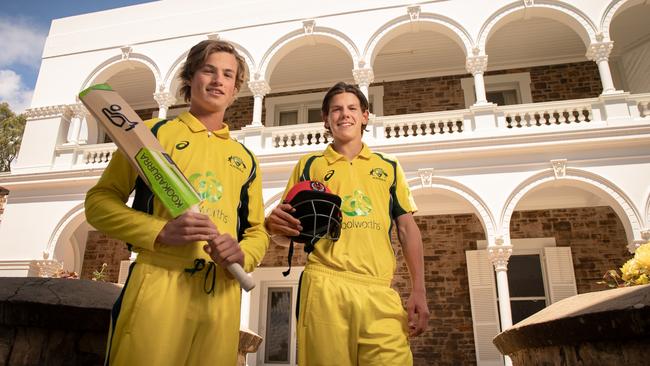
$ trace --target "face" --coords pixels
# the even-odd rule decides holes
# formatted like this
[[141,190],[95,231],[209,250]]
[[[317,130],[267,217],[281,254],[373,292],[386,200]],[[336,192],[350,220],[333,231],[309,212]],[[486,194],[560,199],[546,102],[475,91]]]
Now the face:
[[368,110],[362,112],[359,100],[355,94],[345,92],[336,95],[331,99],[327,116],[323,116],[325,127],[329,129],[336,142],[343,143],[357,140],[361,140],[362,132],[368,122]]
[[191,89],[190,110],[199,114],[222,112],[233,102],[237,91],[235,85],[237,70],[237,62],[234,55],[224,52],[215,52],[210,54],[203,65],[194,74],[191,80]]

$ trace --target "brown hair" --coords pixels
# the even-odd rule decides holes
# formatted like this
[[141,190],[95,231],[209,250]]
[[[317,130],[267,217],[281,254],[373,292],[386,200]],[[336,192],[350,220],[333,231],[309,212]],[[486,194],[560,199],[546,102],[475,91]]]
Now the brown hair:
[[245,79],[246,64],[242,56],[237,51],[231,43],[220,40],[205,40],[200,42],[191,48],[181,70],[179,77],[182,83],[180,90],[180,94],[186,102],[189,102],[191,97],[191,80],[197,70],[202,67],[207,59],[212,53],[219,52],[225,52],[233,55],[237,62],[237,69],[235,82],[235,86],[238,92]]
[[[357,86],[352,84],[348,84],[344,82],[339,82],[328,90],[323,100],[321,110],[323,118],[329,114],[329,108],[331,100],[334,96],[339,94],[346,93],[350,93],[355,95],[359,99],[360,106],[362,113],[367,111],[369,108],[369,103],[366,97],[363,93]],[[362,125],[362,132],[366,131],[365,126]],[[330,133],[329,127],[326,127],[327,132]]]

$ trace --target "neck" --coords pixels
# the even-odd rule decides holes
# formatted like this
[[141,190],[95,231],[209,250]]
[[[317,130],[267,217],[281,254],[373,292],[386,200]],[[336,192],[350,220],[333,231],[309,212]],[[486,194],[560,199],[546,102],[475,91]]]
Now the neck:
[[360,140],[354,140],[346,142],[337,141],[335,140],[332,144],[333,149],[338,153],[342,155],[349,161],[353,160],[361,151],[363,147],[363,142],[359,139]]
[[196,118],[205,126],[208,131],[212,131],[221,129],[224,125],[223,121],[225,113],[225,111],[213,112],[203,112],[191,109],[190,107],[190,113]]

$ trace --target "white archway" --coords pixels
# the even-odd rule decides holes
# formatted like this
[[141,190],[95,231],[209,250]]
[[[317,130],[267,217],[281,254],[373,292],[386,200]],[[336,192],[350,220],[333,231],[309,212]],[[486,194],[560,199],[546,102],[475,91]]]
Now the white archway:
[[147,56],[137,53],[131,53],[128,58],[124,58],[121,56],[115,56],[106,60],[93,70],[84,81],[79,90],[83,90],[89,87],[96,82],[97,78],[102,77],[102,79],[108,79],[112,74],[108,75],[106,73],[111,69],[116,69],[115,73],[120,72],[119,67],[114,67],[121,63],[132,62],[136,62],[144,65],[148,69],[149,69],[154,77],[155,85],[159,85],[161,80],[161,76],[159,68],[153,60]]
[[289,53],[302,45],[301,40],[308,42],[315,37],[346,51],[355,65],[359,59],[359,54],[358,49],[354,42],[341,32],[330,28],[324,27],[314,26],[312,31],[308,31],[302,29],[291,32],[282,37],[269,48],[264,55],[258,69],[254,74],[252,79],[257,80],[265,80],[268,82],[273,71],[282,58]]
[[600,31],[605,41],[611,40],[610,34],[610,30],[612,22],[615,16],[621,12],[633,6],[646,3],[646,0],[613,0],[606,8],[601,19],[600,24]]
[[538,16],[547,17],[559,21],[570,27],[579,35],[587,48],[592,42],[597,42],[597,28],[591,19],[581,11],[571,5],[557,1],[538,1],[534,1],[534,5],[525,5],[523,1],[514,2],[501,8],[489,17],[482,27],[477,38],[477,46],[480,53],[485,54],[487,40],[497,29],[509,23],[503,19],[511,17],[515,13],[522,11],[529,11],[536,12]]
[[451,179],[440,177],[432,177],[430,184],[423,185],[422,179],[418,178],[413,178],[408,180],[409,187],[415,196],[419,191],[440,190],[451,192],[468,202],[473,208],[482,224],[487,240],[490,245],[494,244],[497,235],[494,217],[491,211],[485,202],[473,191],[464,185]]
[[510,236],[510,222],[514,210],[523,197],[533,189],[546,183],[559,179],[577,182],[594,193],[607,199],[623,224],[626,234],[629,243],[640,239],[641,224],[642,220],[640,215],[632,202],[623,191],[614,184],[606,179],[593,173],[579,169],[573,168],[566,168],[566,175],[561,178],[556,178],[553,169],[548,169],[535,174],[525,180],[516,187],[507,199],[502,211],[499,226],[499,234],[505,238]]
[[79,246],[86,243],[78,243],[74,235],[75,230],[86,221],[84,203],[80,203],[67,212],[57,224],[51,235],[44,252],[51,259],[57,259],[52,257],[56,251],[56,249],[63,245],[70,244],[73,252],[72,255],[75,258],[73,267],[75,272],[80,273],[83,262],[83,252]]
[[406,15],[396,18],[384,24],[373,34],[364,50],[363,59],[372,66],[376,56],[381,47],[400,34],[393,31],[407,24],[411,24],[415,22],[434,24],[440,26],[440,31],[458,44],[466,56],[471,54],[474,47],[473,41],[468,33],[460,24],[449,18],[440,15],[429,13],[421,13],[417,20],[411,20],[410,16]]

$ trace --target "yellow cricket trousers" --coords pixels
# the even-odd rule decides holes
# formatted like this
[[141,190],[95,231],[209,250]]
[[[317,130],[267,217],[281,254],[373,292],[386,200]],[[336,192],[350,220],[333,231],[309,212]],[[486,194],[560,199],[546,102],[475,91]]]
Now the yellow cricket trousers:
[[[223,269],[208,261],[197,267],[195,261],[165,255],[145,252],[140,254],[132,266],[127,282],[113,309],[106,361],[106,365],[154,365],[158,366],[201,365],[236,365],[240,316],[240,288],[237,282],[226,278]],[[214,283],[214,293],[206,293]],[[195,268],[194,273],[184,270]]]
[[412,365],[413,361],[407,335],[407,316],[399,296],[390,286],[390,280],[381,279],[349,272],[339,272],[320,265],[309,264],[304,271],[301,282],[299,316],[297,333],[298,341],[298,357],[300,366],[349,366],[388,365],[405,366]]

